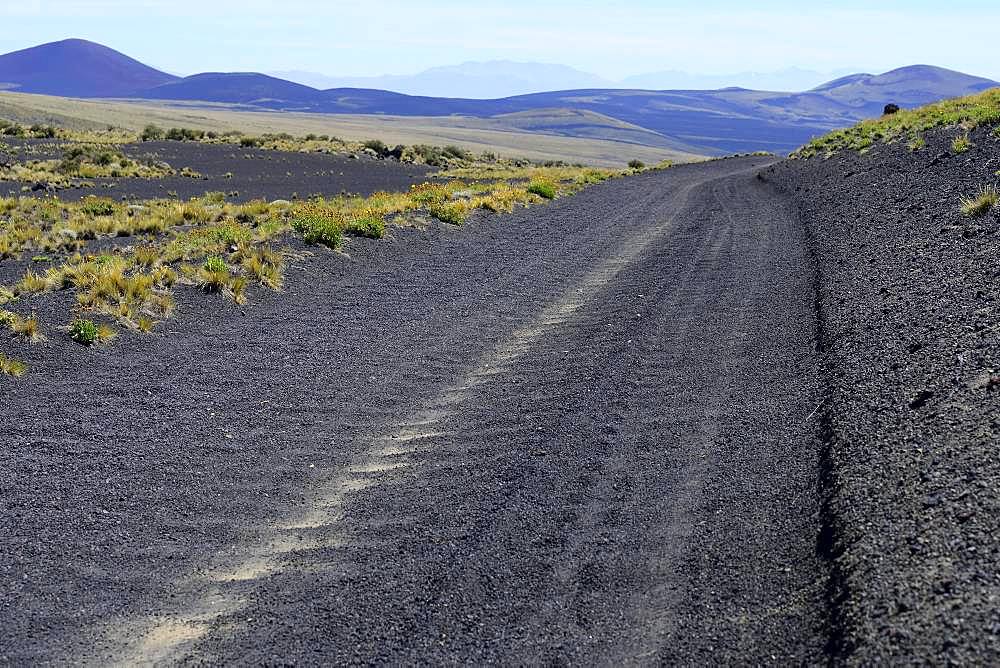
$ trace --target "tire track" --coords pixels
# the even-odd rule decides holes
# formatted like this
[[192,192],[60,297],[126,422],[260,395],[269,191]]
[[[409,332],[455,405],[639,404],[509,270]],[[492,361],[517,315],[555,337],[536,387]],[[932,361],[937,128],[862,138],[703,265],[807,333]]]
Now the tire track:
[[[348,499],[341,546],[313,555],[298,554],[298,567],[318,575],[317,591],[338,601],[333,609],[278,592],[297,589],[298,577],[290,573],[266,588],[249,614],[285,619],[291,610],[302,610],[333,638],[276,622],[258,626],[232,621],[218,625],[194,654],[213,662],[232,656],[261,633],[300,655],[318,646],[327,660],[406,664],[433,655],[444,661],[589,663],[705,663],[717,656],[719,641],[730,660],[820,660],[823,638],[815,620],[823,615],[820,591],[798,589],[801,578],[822,578],[816,563],[805,563],[796,583],[760,577],[759,570],[783,566],[783,549],[769,541],[753,543],[742,564],[729,566],[730,611],[711,620],[699,607],[699,596],[712,593],[689,568],[706,548],[716,557],[733,557],[715,543],[732,530],[727,522],[712,524],[717,512],[745,513],[759,491],[751,480],[732,505],[718,490],[743,471],[740,449],[783,444],[760,457],[779,465],[814,446],[809,434],[748,434],[748,446],[733,423],[764,398],[742,394],[759,370],[751,348],[773,332],[761,328],[760,305],[787,276],[771,274],[774,240],[784,234],[762,223],[767,207],[748,230],[747,207],[761,207],[760,194],[745,195],[747,178],[698,185],[665,234],[645,236],[612,273],[598,268],[582,292],[572,290],[477,364],[447,392],[402,423],[376,464],[377,483]],[[762,495],[764,502],[798,520],[810,521],[812,509]],[[373,602],[381,605],[363,625],[362,638],[347,630]],[[725,642],[691,632],[698,627],[727,630],[733,637]],[[322,575],[354,564],[359,571],[338,579]],[[378,563],[384,582],[364,576]],[[804,419],[808,398],[791,410]],[[807,525],[799,547],[813,538]],[[791,622],[788,604],[801,619]]]
[[[189,602],[185,608],[154,620],[134,621],[117,642],[127,648],[115,657],[116,665],[158,664],[176,661],[217,626],[232,634],[239,626],[225,620],[240,616],[253,598],[253,584],[290,569],[290,556],[350,546],[338,527],[348,518],[345,507],[349,498],[398,476],[411,475],[415,456],[424,451],[441,449],[436,441],[451,434],[446,423],[480,385],[509,373],[512,366],[546,333],[561,326],[618,273],[635,260],[649,244],[669,230],[677,213],[683,209],[694,184],[682,187],[676,197],[680,206],[672,215],[627,240],[620,251],[583,276],[581,280],[544,309],[530,323],[515,330],[503,343],[472,365],[468,371],[432,401],[413,412],[351,462],[315,495],[307,512],[293,520],[262,530],[258,543],[238,549],[226,561],[211,568],[208,575],[194,574],[174,586]],[[655,191],[646,193],[638,207],[640,216],[649,216],[663,196]],[[618,216],[635,216],[630,210]],[[439,367],[442,371],[449,366],[446,361]]]

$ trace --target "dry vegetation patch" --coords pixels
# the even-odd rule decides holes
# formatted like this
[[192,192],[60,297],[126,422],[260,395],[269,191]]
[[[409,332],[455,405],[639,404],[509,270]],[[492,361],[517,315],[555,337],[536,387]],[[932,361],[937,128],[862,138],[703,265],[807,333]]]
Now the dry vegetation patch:
[[100,178],[132,178],[157,179],[176,174],[175,170],[167,163],[151,159],[140,160],[127,157],[113,147],[97,144],[77,144],[66,147],[61,159],[35,160],[24,162],[11,162],[0,166],[0,180],[44,184],[64,187],[82,180]]
[[[299,234],[305,242],[339,249],[350,236],[381,240],[391,224],[425,224],[432,219],[461,226],[473,212],[509,213],[517,207],[535,205],[576,192],[589,185],[636,171],[617,171],[560,165],[532,166],[490,158],[493,162],[464,162],[430,182],[418,184],[403,192],[379,192],[367,197],[345,195],[301,201],[254,201],[243,204],[230,203],[224,193],[209,193],[195,200],[151,200],[131,204],[93,196],[74,203],[54,198],[0,197],[0,272],[5,261],[31,264],[16,273],[0,273],[9,284],[0,286],[0,303],[13,310],[0,309],[0,323],[17,338],[32,341],[42,338],[41,325],[35,315],[23,316],[22,306],[53,292],[73,295],[65,326],[51,328],[86,346],[111,341],[121,329],[150,334],[177,309],[176,290],[187,287],[243,305],[251,296],[251,287],[280,292],[290,251],[282,240]],[[36,161],[27,168],[56,177],[104,174],[100,170],[137,169],[136,175],[155,179],[155,166],[143,165],[97,145],[70,148],[61,161]],[[18,375],[19,363],[10,361],[7,375]]]
[[[850,128],[836,131],[815,139],[794,153],[792,157],[809,158],[815,156],[828,156],[839,150],[865,151],[879,142],[907,141],[911,150],[920,150],[924,145],[923,134],[931,129],[947,127],[961,127],[968,131],[984,125],[1000,124],[1000,89],[993,89],[977,95],[948,100],[910,110],[904,110],[876,119],[864,121]],[[963,134],[952,144],[952,150],[957,153],[965,152],[972,146],[967,134]]]

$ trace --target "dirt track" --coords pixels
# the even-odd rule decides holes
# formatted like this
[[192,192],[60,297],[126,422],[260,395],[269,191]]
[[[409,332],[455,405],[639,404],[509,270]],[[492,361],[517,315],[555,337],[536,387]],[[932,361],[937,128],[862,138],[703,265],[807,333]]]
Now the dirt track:
[[352,243],[347,256],[322,251],[293,264],[285,294],[255,294],[245,311],[195,293],[178,295],[180,315],[161,336],[123,340],[94,352],[54,339],[26,357],[33,373],[16,383],[4,380],[0,419],[6,424],[0,521],[0,662],[179,660],[237,663],[484,663],[821,662],[826,641],[825,566],[816,558],[819,388],[812,266],[799,220],[754,174],[767,162],[757,158],[694,165],[609,182],[547,207],[473,221],[463,229],[394,230],[392,241]]

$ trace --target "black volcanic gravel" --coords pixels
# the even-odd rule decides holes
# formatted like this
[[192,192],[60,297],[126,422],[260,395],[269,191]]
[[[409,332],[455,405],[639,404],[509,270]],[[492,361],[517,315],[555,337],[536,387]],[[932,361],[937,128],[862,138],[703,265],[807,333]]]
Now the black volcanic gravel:
[[[152,158],[166,162],[179,171],[187,167],[200,174],[202,178],[176,176],[160,179],[90,179],[94,186],[58,190],[58,196],[65,199],[79,199],[90,194],[122,199],[155,199],[175,196],[184,199],[201,196],[208,192],[225,192],[234,203],[257,199],[276,199],[307,198],[314,195],[334,196],[343,193],[367,195],[377,191],[401,191],[425,180],[434,170],[425,166],[402,164],[393,160],[378,160],[363,155],[355,160],[344,154],[302,153],[246,148],[228,144],[207,144],[196,142],[163,141],[122,145],[121,150],[132,158]],[[35,140],[8,140],[16,148],[31,146],[31,152],[16,152],[15,157],[20,160],[59,158],[62,154],[58,142]],[[18,195],[26,184],[0,181],[0,194]]]
[[[108,346],[84,350],[56,331],[36,347],[0,339],[0,349],[28,360],[32,371],[22,380],[0,379],[0,504],[0,663],[183,661],[216,664],[430,664],[815,663],[824,660],[826,567],[816,556],[820,378],[815,346],[814,289],[804,233],[794,210],[753,176],[768,160],[756,158],[693,165],[612,181],[540,208],[477,218],[463,228],[395,229],[385,242],[353,241],[344,254],[317,249],[293,262],[283,294],[255,291],[244,308],[192,291],[180,291],[178,315],[153,336],[128,335]],[[50,326],[60,312],[48,297],[32,303]]]
[[1000,665],[1000,300],[1000,220],[996,211],[981,219],[968,219],[959,213],[960,199],[1000,180],[1000,140],[985,129],[972,133],[973,150],[952,156],[949,145],[958,131],[941,131],[929,138],[927,148],[913,154],[902,145],[877,146],[866,155],[844,154],[828,160],[790,161],[770,168],[764,175],[797,200],[816,252],[827,392],[823,412],[828,431],[829,508],[837,577],[841,655],[859,665],[926,663],[980,665]]

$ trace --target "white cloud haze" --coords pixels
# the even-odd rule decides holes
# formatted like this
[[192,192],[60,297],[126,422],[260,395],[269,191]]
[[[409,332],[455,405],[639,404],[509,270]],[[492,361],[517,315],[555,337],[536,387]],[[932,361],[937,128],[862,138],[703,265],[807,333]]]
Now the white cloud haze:
[[823,71],[857,67],[881,71],[908,64],[929,63],[1000,79],[1000,65],[993,46],[1000,8],[988,2],[881,2],[875,10],[860,2],[810,3],[759,0],[753,4],[707,0],[698,4],[643,1],[601,2],[554,0],[487,2],[372,0],[366,2],[246,1],[141,0],[24,0],[2,3],[0,50],[7,51],[73,36],[101,42],[157,67],[184,74],[208,70],[307,70],[339,75],[367,75],[414,72],[433,66],[473,60],[503,59],[562,63],[612,79],[654,70],[682,70],[704,73],[781,70],[793,66]]

